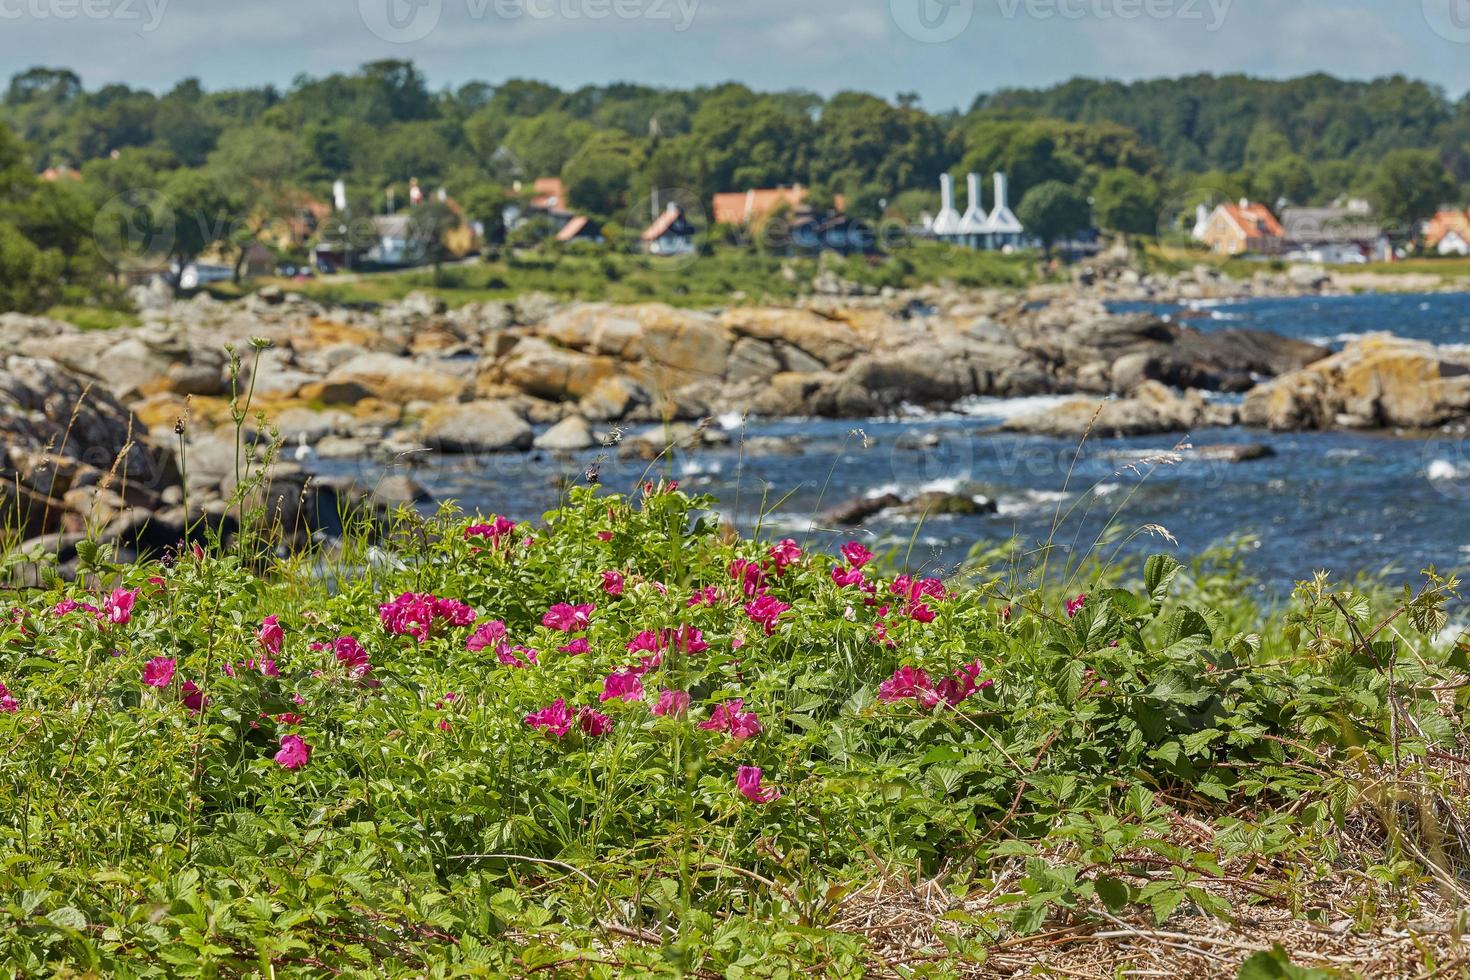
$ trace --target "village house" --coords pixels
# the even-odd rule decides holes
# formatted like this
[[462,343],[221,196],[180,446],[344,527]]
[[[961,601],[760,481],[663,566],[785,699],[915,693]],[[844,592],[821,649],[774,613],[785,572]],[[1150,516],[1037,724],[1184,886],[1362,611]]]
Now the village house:
[[1442,255],[1470,256],[1470,212],[1455,210],[1448,210],[1439,212],[1427,222],[1424,234],[1425,248]]
[[1217,254],[1235,256],[1246,254],[1279,255],[1286,249],[1286,236],[1281,224],[1264,204],[1243,200],[1238,203],[1225,203],[1216,208],[1205,223],[1199,239]]
[[671,201],[664,210],[640,236],[640,247],[647,254],[659,256],[672,256],[692,254],[696,248],[695,237],[698,230],[688,219],[683,208]]
[[557,233],[554,239],[558,244],[566,244],[574,242],[588,242],[596,244],[603,244],[605,240],[601,230],[601,226],[585,215],[577,215],[570,217]]
[[994,209],[988,215],[982,205],[982,177],[976,173],[967,174],[968,206],[963,215],[958,211],[954,199],[954,179],[947,173],[941,176],[941,211],[927,225],[926,231],[957,246],[979,250],[999,250],[1025,246],[1027,239],[1024,227],[1009,207],[1007,174],[994,173]]
[[1282,210],[1280,222],[1287,240],[1286,259],[1323,264],[1352,264],[1392,259],[1392,245],[1381,223],[1374,219],[1371,208],[1365,200],[1351,200],[1329,207],[1287,207]]
[[782,207],[794,213],[805,207],[808,191],[803,185],[797,184],[788,188],[754,189],[743,192],[728,192],[715,194],[712,199],[714,222],[718,224],[737,226],[755,226]]

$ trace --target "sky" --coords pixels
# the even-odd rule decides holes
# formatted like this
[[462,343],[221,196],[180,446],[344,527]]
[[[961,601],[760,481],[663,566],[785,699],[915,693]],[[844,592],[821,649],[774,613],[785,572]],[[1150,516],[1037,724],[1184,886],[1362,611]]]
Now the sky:
[[680,87],[736,80],[762,90],[801,88],[825,94],[852,88],[887,96],[913,91],[930,110],[967,107],[977,94],[1005,87],[1041,87],[1076,76],[1135,79],[1213,71],[1281,78],[1319,71],[1357,79],[1397,73],[1431,81],[1458,98],[1470,89],[1470,0],[0,0],[0,68],[6,75],[36,65],[73,68],[89,88],[114,81],[165,91],[181,78],[199,77],[208,89],[269,83],[284,87],[302,72],[316,77],[383,57],[413,59],[435,87],[519,77],[539,78],[566,88],[621,80]]

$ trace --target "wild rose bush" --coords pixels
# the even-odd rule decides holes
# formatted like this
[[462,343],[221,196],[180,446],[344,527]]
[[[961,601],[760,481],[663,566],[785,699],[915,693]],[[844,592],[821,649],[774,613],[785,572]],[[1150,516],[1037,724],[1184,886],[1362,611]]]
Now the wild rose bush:
[[[542,521],[406,523],[388,561],[367,562],[331,590],[317,568],[287,565],[263,577],[234,557],[195,549],[126,570],[103,592],[63,585],[10,604],[0,645],[0,785],[7,903],[0,911],[0,951],[11,970],[41,974],[62,963],[128,975],[375,972],[517,974],[620,935],[642,968],[734,968],[750,957],[860,969],[860,941],[809,932],[850,888],[892,865],[983,875],[989,861],[1059,835],[1089,842],[1094,815],[1132,814],[1140,833],[1164,820],[1154,792],[1206,805],[1308,794],[1296,751],[1353,751],[1383,742],[1386,673],[1342,645],[1302,659],[1244,629],[1249,608],[1192,610],[1167,598],[1178,563],[1151,560],[1140,592],[1101,587],[1086,595],[1002,594],[1000,582],[959,590],[924,574],[887,570],[857,541],[828,552],[796,543],[735,540],[702,515],[714,502],[653,486],[635,501],[578,490]],[[1039,866],[1009,926],[1033,929],[1045,909],[1091,898],[1091,879],[1053,888]],[[1346,636],[1344,625],[1308,602],[1293,628]],[[1424,679],[1459,662],[1405,648],[1405,669]],[[796,932],[757,928],[732,942],[730,928],[762,919],[789,923]],[[1159,905],[1158,897],[1121,885],[1108,898]],[[1409,705],[1426,718],[1443,716],[1427,695]],[[1168,902],[1194,898],[1184,876]]]

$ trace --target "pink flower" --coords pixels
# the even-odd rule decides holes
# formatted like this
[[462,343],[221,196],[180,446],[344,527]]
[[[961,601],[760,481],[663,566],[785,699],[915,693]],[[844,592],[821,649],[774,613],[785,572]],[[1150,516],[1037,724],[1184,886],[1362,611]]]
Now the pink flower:
[[754,598],[763,592],[765,585],[766,575],[762,568],[756,564],[743,559],[736,559],[730,563],[729,571],[732,578],[740,585],[744,595],[748,598]]
[[279,624],[277,616],[273,615],[265,618],[257,631],[257,639],[262,648],[271,655],[279,655],[282,649],[285,636],[283,628]]
[[982,667],[981,663],[977,662],[959,667],[952,676],[940,682],[936,693],[951,707],[957,706],[979,690],[986,690],[994,686],[994,681],[990,679],[977,683]]
[[845,544],[841,549],[841,553],[853,569],[860,569],[873,560],[874,554],[856,541]]
[[595,605],[588,604],[572,606],[563,602],[551,607],[543,616],[542,625],[548,628],[567,633],[574,633],[587,629],[592,615],[595,610]]
[[357,677],[363,677],[370,673],[372,669],[368,653],[354,637],[349,635],[344,635],[333,641],[331,645],[336,660],[348,669],[350,673]]
[[138,591],[116,588],[104,603],[103,610],[103,615],[106,621],[113,625],[125,625],[130,622]]
[[464,533],[465,540],[479,538],[487,541],[493,545],[499,544],[501,540],[514,531],[517,526],[515,522],[503,516],[497,516],[492,523],[473,525],[467,528]]
[[559,648],[559,652],[574,656],[584,655],[590,651],[590,644],[586,638],[578,638],[569,643]]
[[700,629],[682,625],[676,629],[667,629],[656,632],[644,631],[636,635],[627,645],[628,652],[662,653],[667,650],[678,651],[687,654],[695,654],[707,651],[709,647]]
[[182,702],[191,713],[198,714],[207,707],[211,699],[207,698],[200,689],[191,681],[185,681],[182,686]]
[[866,580],[863,572],[859,569],[833,565],[831,576],[833,582],[840,587],[861,586],[865,584]]
[[658,700],[651,712],[657,716],[682,717],[686,714],[690,704],[690,695],[684,691],[666,689],[661,692]]
[[600,701],[619,700],[630,703],[644,699],[645,693],[640,674],[631,668],[612,673],[605,679]]
[[280,742],[281,747],[274,756],[274,761],[281,766],[289,770],[294,770],[304,767],[309,761],[313,749],[299,735],[288,734],[281,737]]
[[715,606],[724,600],[723,594],[715,585],[696,590],[687,602],[688,607],[709,606]]
[[18,712],[19,708],[18,702],[4,684],[0,682],[0,713],[14,714]]
[[802,550],[794,540],[786,539],[771,547],[768,553],[778,573],[784,572],[785,568],[799,561],[802,556]]
[[773,634],[778,620],[782,614],[791,609],[790,605],[780,601],[768,594],[763,594],[750,603],[746,605],[745,610],[747,617],[764,628],[765,633],[769,636]]
[[603,542],[610,542],[613,540],[614,536],[613,532],[609,531],[601,531],[596,534],[597,539]]
[[925,671],[911,666],[904,666],[897,669],[892,677],[880,684],[878,690],[878,698],[880,702],[891,703],[911,698],[920,700],[934,695],[929,677]]
[[165,688],[171,683],[176,667],[176,662],[173,658],[157,657],[146,663],[143,669],[142,680],[144,685],[156,688]]
[[560,738],[565,736],[570,730],[572,718],[564,699],[557,699],[553,704],[536,712],[527,715],[524,720],[527,725],[546,734]]
[[624,576],[620,572],[614,571],[602,571],[602,590],[609,596],[618,597],[623,595],[625,586]]
[[380,605],[380,620],[385,630],[394,636],[410,635],[422,643],[428,640],[436,625],[443,622],[453,626],[466,626],[472,623],[475,617],[474,610],[462,602],[452,599],[443,599],[427,594],[405,593],[389,603]]
[[535,650],[522,646],[511,647],[507,644],[501,643],[497,649],[497,659],[500,664],[518,669],[526,669],[537,664],[539,660],[538,654]]
[[930,623],[935,619],[936,615],[932,609],[926,604],[922,602],[912,602],[907,605],[905,612],[914,620],[921,623]]
[[505,624],[501,621],[496,620],[487,622],[479,626],[469,637],[466,642],[466,648],[471,652],[480,652],[488,648],[498,646],[504,642],[508,632]]
[[591,737],[603,737],[612,731],[613,724],[612,719],[606,715],[589,708],[579,709],[578,718],[579,726],[584,735]]
[[292,725],[299,724],[303,719],[301,715],[293,712],[286,712],[275,716],[275,720],[278,724],[287,725]]
[[1066,601],[1066,612],[1069,619],[1075,617],[1081,610],[1087,601],[1088,595],[1082,594],[1073,599]]
[[762,786],[763,775],[762,768],[744,766],[739,768],[736,779],[736,785],[739,793],[756,804],[767,804],[779,799],[782,794],[779,788]]
[[738,742],[760,734],[762,727],[755,713],[743,711],[743,699],[734,699],[715,706],[709,719],[697,725],[701,730],[725,732]]

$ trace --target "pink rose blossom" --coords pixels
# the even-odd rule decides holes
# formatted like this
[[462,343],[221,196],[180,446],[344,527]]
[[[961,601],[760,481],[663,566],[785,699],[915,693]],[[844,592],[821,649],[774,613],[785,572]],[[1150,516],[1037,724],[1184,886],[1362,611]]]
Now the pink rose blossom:
[[589,708],[583,707],[578,714],[578,720],[579,726],[584,735],[595,738],[604,736],[611,732],[613,725],[612,719],[606,715]]
[[799,561],[802,556],[802,550],[794,540],[786,539],[771,547],[767,553],[774,564],[778,574],[782,573],[789,566]]
[[790,605],[780,601],[768,594],[763,594],[745,606],[745,613],[750,620],[762,626],[767,636],[773,635],[779,617],[787,611],[791,609]]
[[578,638],[559,648],[560,653],[576,656],[584,655],[590,651],[590,644],[586,638]]
[[589,627],[591,617],[596,608],[593,604],[574,605],[560,603],[551,607],[543,616],[542,625],[548,628],[567,633],[573,633],[583,631]]
[[691,699],[689,693],[684,691],[665,689],[660,694],[658,701],[652,709],[652,713],[657,716],[682,717],[687,713]]
[[602,571],[602,590],[608,595],[614,597],[619,597],[623,595],[625,587],[625,580],[623,575],[616,571]]
[[471,652],[480,652],[488,648],[499,646],[506,638],[508,632],[506,626],[503,622],[496,620],[481,624],[469,637],[466,642],[466,648]]
[[845,544],[841,549],[841,553],[853,569],[861,569],[873,560],[874,554],[856,541]]
[[103,615],[106,621],[113,625],[125,625],[130,622],[138,592],[117,587],[103,604]]
[[17,701],[6,686],[0,682],[0,713],[13,714],[18,712],[19,706]]
[[191,713],[198,714],[204,710],[209,704],[211,699],[205,696],[199,687],[191,681],[185,681],[182,686],[182,702]]
[[263,650],[272,655],[279,655],[282,649],[285,636],[283,628],[279,624],[278,617],[273,615],[265,618],[257,631],[257,639]]
[[143,669],[142,680],[145,686],[157,688],[165,688],[171,683],[176,669],[176,662],[173,658],[157,657],[145,664]]
[[755,713],[743,711],[743,699],[733,699],[716,706],[708,720],[699,724],[699,728],[706,731],[727,732],[735,741],[742,741],[760,735],[762,727]]
[[782,794],[780,789],[762,785],[763,777],[762,768],[745,766],[739,768],[736,779],[737,790],[745,797],[756,804],[767,804],[779,799]]
[[313,748],[298,735],[289,734],[281,737],[280,743],[281,747],[274,756],[274,761],[281,766],[289,770],[294,770],[304,767],[309,761]]
[[715,606],[722,602],[724,598],[723,593],[716,586],[709,586],[697,590],[693,593],[687,603],[688,607],[709,606]]
[[526,716],[525,724],[548,735],[560,738],[565,736],[570,730],[572,718],[564,699],[557,699],[554,703],[547,707]]
[[645,693],[640,674],[631,668],[612,673],[605,679],[600,701],[621,700],[628,703],[644,700]]
[[1069,619],[1074,617],[1079,613],[1086,603],[1088,597],[1086,594],[1082,594],[1066,602],[1066,612]]

